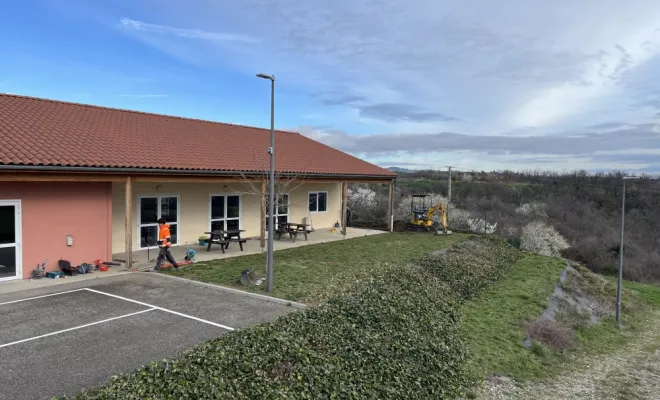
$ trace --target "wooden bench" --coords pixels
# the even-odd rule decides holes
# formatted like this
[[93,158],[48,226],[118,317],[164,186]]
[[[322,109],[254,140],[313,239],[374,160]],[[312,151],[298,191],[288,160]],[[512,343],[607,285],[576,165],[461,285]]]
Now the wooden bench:
[[226,243],[235,242],[239,243],[240,249],[241,251],[245,250],[243,248],[243,244],[246,243],[248,239],[243,239],[225,239],[224,242]]
[[280,240],[282,234],[289,234],[289,237],[293,239],[291,240],[295,243],[298,234],[302,234],[305,236],[305,240],[307,240],[307,234],[312,232],[311,231],[305,230],[300,230],[296,228],[283,229],[279,228],[281,229],[276,229],[275,232],[277,235],[277,239]]
[[208,251],[210,251],[211,244],[218,244],[222,245],[220,247],[223,254],[225,254],[225,251],[228,247],[229,243],[239,243],[240,249],[242,251],[244,251],[243,244],[247,242],[248,239],[229,239],[219,240],[215,239],[212,241],[208,239],[207,239],[203,242],[208,243],[207,250]]
[[221,249],[224,255],[225,251],[225,245],[227,244],[225,240],[215,239],[205,239],[204,242],[207,243],[207,251],[210,251],[211,249],[211,245],[214,244],[219,244],[221,245]]
[[246,242],[246,239],[242,239],[240,233],[245,231],[238,229],[231,229],[227,230],[221,230],[210,232],[205,232],[205,234],[210,235],[208,239],[204,240],[207,244],[208,242],[207,251],[211,251],[211,244],[220,244],[223,252],[223,255],[231,242],[238,242],[243,252],[243,248],[242,244]]
[[288,230],[279,228],[280,229],[273,230],[275,231],[273,232],[277,234],[277,238],[278,240],[281,239],[281,235],[284,234],[289,233],[289,231]]

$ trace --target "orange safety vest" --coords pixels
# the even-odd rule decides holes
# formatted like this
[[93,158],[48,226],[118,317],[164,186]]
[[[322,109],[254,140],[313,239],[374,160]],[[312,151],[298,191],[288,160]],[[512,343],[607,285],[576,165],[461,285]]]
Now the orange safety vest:
[[170,226],[169,224],[162,224],[164,225],[160,226],[158,243],[159,247],[171,247],[171,243]]

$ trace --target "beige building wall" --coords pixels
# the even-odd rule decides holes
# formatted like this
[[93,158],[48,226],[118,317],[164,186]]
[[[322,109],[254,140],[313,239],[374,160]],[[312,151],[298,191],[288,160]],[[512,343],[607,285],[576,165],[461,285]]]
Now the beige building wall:
[[[210,197],[217,194],[228,195],[240,195],[241,199],[240,215],[241,229],[245,229],[244,237],[258,237],[260,232],[260,199],[252,187],[241,182],[231,183],[150,183],[138,182],[133,184],[133,249],[139,249],[138,217],[139,196],[158,195],[156,196],[174,195],[179,197],[179,216],[178,237],[180,245],[188,245],[197,243],[200,236],[210,229]],[[305,183],[294,187],[290,194],[289,207],[289,221],[301,223],[306,217],[308,222],[315,229],[329,228],[341,219],[341,183]],[[125,249],[124,227],[125,213],[125,187],[123,183],[112,183],[112,253],[122,253]],[[312,213],[308,212],[308,192],[321,192],[328,192],[328,206],[326,212]],[[258,183],[254,187],[258,188],[262,184]]]
[[[331,228],[337,222],[341,223],[341,211],[342,195],[340,183],[306,183],[294,188],[290,194],[290,207],[289,222],[302,223],[305,217],[308,223],[315,229]],[[328,204],[326,212],[309,212],[308,201],[309,192],[328,192]]]

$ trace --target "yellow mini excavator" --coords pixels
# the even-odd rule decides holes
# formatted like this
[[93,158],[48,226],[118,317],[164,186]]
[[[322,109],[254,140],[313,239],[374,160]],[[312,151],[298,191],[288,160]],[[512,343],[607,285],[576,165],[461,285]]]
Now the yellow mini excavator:
[[[412,196],[411,205],[411,218],[407,225],[407,230],[412,231],[425,231],[430,232],[434,231],[438,234],[451,234],[452,232],[448,229],[447,218],[447,214],[445,206],[442,203],[426,208],[426,198],[429,197],[429,203],[431,203],[430,199],[431,195],[427,194],[416,194]],[[432,219],[435,212],[441,211],[442,230],[440,230],[436,223]]]

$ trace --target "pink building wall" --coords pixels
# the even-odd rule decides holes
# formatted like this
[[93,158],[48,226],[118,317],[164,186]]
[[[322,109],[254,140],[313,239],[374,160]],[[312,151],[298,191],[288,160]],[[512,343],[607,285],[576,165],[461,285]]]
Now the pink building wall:
[[[0,182],[0,200],[21,200],[22,220],[23,278],[30,278],[33,269],[47,258],[47,270],[58,270],[58,259],[65,259],[75,265],[100,259],[107,261],[111,259],[112,215],[112,183],[82,182]],[[67,246],[66,237],[70,234],[73,238],[73,246]]]

